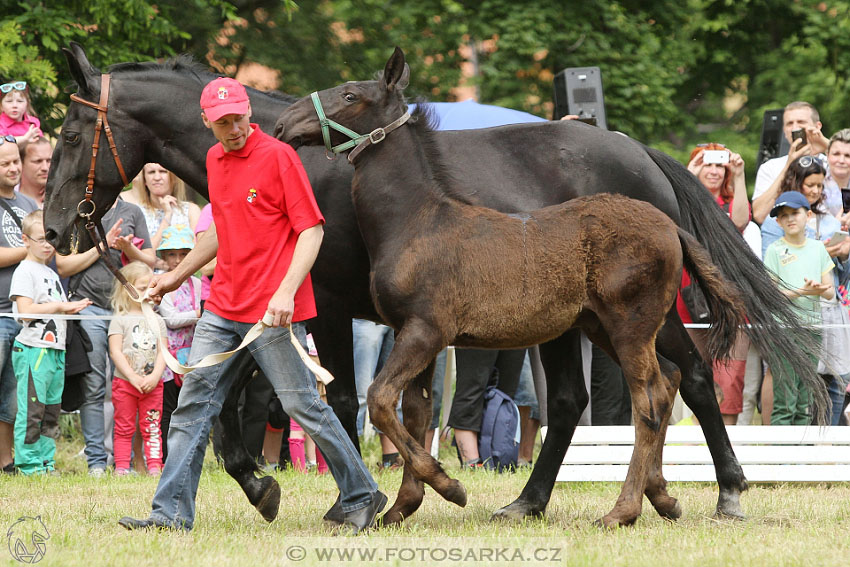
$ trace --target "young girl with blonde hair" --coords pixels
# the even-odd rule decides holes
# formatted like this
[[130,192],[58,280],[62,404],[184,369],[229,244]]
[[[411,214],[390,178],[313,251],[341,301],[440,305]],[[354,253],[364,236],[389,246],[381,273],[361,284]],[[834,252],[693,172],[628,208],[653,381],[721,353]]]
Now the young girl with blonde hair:
[[15,137],[18,144],[28,143],[34,139],[43,136],[40,126],[40,120],[32,114],[32,104],[27,83],[23,81],[14,81],[0,85],[0,136],[11,135]]
[[[162,466],[162,448],[161,419],[163,396],[162,374],[165,368],[165,361],[158,347],[158,337],[165,334],[165,323],[157,316],[160,329],[151,329],[143,318],[140,304],[133,300],[121,284],[116,280],[111,300],[115,317],[110,323],[108,332],[109,352],[115,367],[115,375],[112,382],[112,393],[114,409],[114,447],[115,471],[117,475],[129,474],[132,442],[137,418],[141,433],[148,472],[153,475],[161,474]],[[150,267],[141,262],[133,262],[121,269],[121,273],[139,292],[140,296],[148,286],[153,273]]]

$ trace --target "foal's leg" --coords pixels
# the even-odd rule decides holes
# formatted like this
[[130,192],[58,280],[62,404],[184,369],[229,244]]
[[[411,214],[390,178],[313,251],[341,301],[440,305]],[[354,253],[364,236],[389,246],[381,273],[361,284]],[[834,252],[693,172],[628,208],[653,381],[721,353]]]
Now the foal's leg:
[[678,519],[682,513],[681,507],[676,499],[669,495],[667,491],[667,481],[663,478],[662,459],[667,429],[672,410],[672,405],[681,380],[681,373],[676,365],[662,357],[658,355],[658,362],[663,376],[662,385],[666,390],[668,403],[662,421],[653,451],[651,468],[648,474],[645,494],[658,513],[663,517],[673,520]]
[[672,401],[668,397],[668,391],[656,357],[653,340],[646,342],[640,340],[640,332],[621,332],[610,336],[630,388],[635,426],[635,444],[626,479],[615,507],[599,521],[606,527],[634,524],[641,511],[643,495],[647,488],[648,477],[654,466],[654,452],[661,434],[666,426]]
[[520,496],[512,503],[495,512],[491,519],[506,519],[517,520],[527,516],[542,515],[549,501],[557,475],[581,414],[588,403],[588,396],[584,383],[581,364],[580,331],[574,328],[553,341],[540,345],[540,355],[545,369],[549,412],[549,428],[541,450],[530,477]]
[[[431,420],[432,410],[431,390],[435,363],[432,361],[423,373],[418,374],[411,384],[404,392],[402,399],[402,411],[404,426],[418,444],[424,447],[425,434]],[[424,483],[415,477],[412,471],[405,462],[402,482],[395,502],[382,518],[383,525],[387,525],[400,522],[414,513],[420,506],[424,496]]]
[[375,425],[391,439],[405,460],[405,472],[429,484],[444,498],[461,506],[465,506],[467,499],[466,492],[461,483],[448,477],[438,462],[413,438],[399,421],[395,410],[399,394],[408,388],[416,376],[430,365],[443,346],[439,333],[431,326],[420,319],[407,320],[397,336],[395,345],[385,365],[368,390],[367,399],[369,412]]
[[[664,415],[658,434],[647,458],[647,479],[644,493],[658,513],[663,517],[670,519],[678,519],[681,515],[681,508],[677,500],[669,495],[666,489],[667,483],[663,476],[662,463],[663,451],[667,428],[674,398],[680,381],[680,373],[676,365],[658,355],[658,361],[662,377],[659,389],[663,388],[666,393],[666,401],[660,401],[659,405]],[[598,329],[594,332],[588,332],[588,336],[598,346],[610,354],[620,364],[609,338],[602,329]]]
[[237,376],[223,404],[219,418],[222,425],[222,456],[226,470],[240,485],[251,503],[261,514],[265,520],[270,522],[274,520],[278,512],[281,491],[278,482],[271,476],[257,478],[254,473],[259,470],[256,462],[248,452],[241,435],[241,427],[238,411],[238,401],[241,393],[245,386],[252,378],[257,365],[247,350],[236,354],[240,358],[233,367]]
[[667,319],[657,338],[657,351],[678,366],[682,373],[681,392],[684,402],[692,409],[698,420],[705,436],[715,467],[719,488],[719,495],[715,515],[742,519],[744,515],[740,502],[741,493],[747,489],[748,485],[742,469],[733,451],[726,428],[723,423],[715,393],[711,368],[704,362],[681,322],[674,308],[668,314]]

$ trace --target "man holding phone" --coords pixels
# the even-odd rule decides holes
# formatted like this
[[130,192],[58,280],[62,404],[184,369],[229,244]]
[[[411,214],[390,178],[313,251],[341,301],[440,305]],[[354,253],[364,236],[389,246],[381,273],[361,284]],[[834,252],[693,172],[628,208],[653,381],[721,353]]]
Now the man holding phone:
[[827,140],[821,132],[822,125],[819,119],[819,113],[811,103],[796,100],[785,107],[783,115],[783,132],[786,139],[791,145],[789,152],[786,156],[782,156],[769,160],[761,165],[757,173],[752,203],[753,219],[759,224],[763,223],[780,192],[779,185],[787,169],[787,164],[803,155],[817,156],[823,160],[827,145]]

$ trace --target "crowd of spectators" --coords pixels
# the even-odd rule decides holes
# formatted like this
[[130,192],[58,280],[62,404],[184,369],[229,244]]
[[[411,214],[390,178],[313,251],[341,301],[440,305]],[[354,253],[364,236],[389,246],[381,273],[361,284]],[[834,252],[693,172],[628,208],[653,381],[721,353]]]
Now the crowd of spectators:
[[[742,161],[739,155],[721,144],[700,144],[692,153],[688,168],[709,191],[757,255],[762,258],[775,279],[783,284],[783,291],[798,307],[802,321],[811,325],[827,324],[822,331],[823,345],[819,360],[813,361],[829,390],[832,403],[831,425],[846,424],[843,412],[847,405],[850,370],[850,337],[845,326],[849,323],[846,287],[850,241],[847,237],[850,200],[850,129],[839,130],[828,140],[824,134],[817,110],[808,102],[796,101],[785,106],[783,114],[783,134],[790,147],[788,154],[768,160],[758,168],[752,202],[747,201]],[[773,374],[747,346],[746,338],[741,336],[729,362],[717,362],[712,366],[725,423],[752,424],[755,407],[760,408],[761,424],[811,424],[811,393],[794,377],[774,382]],[[683,321],[689,323],[693,314],[679,294],[678,307]],[[697,347],[702,350],[701,329],[688,329]],[[689,282],[684,274],[683,287]]]

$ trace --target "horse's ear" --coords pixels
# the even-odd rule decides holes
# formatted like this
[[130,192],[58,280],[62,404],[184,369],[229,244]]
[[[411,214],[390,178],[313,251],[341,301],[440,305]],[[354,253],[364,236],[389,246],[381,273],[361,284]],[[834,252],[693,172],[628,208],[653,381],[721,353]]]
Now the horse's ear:
[[100,73],[89,62],[82,46],[75,42],[71,42],[70,49],[66,48],[61,48],[67,60],[72,77],[76,82],[81,92],[95,93],[98,85],[96,80]]
[[409,82],[410,70],[405,61],[404,53],[400,48],[396,46],[394,52],[388,61],[385,67],[382,78],[382,83],[388,91],[393,90],[402,90],[408,86]]

